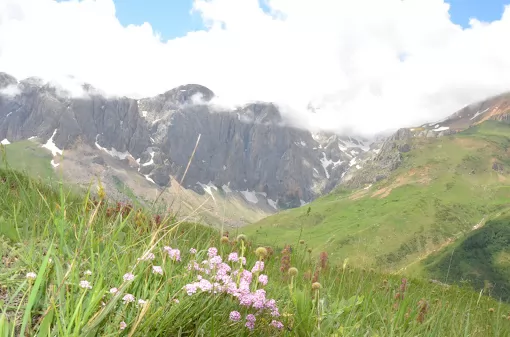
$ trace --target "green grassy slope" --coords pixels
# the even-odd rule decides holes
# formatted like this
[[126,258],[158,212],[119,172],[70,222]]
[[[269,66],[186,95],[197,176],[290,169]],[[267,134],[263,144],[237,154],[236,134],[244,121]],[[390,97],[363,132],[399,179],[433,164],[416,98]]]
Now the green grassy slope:
[[424,273],[444,282],[468,283],[476,289],[486,289],[493,296],[508,301],[510,300],[510,212],[496,219],[488,221],[484,226],[474,231],[454,244],[430,256],[421,262],[419,267]]
[[5,151],[4,155],[4,159],[7,159],[10,167],[17,170],[25,172],[31,176],[46,179],[50,179],[55,178],[55,173],[51,165],[52,155],[49,151],[42,149],[40,145],[29,140],[15,142],[4,147]]
[[510,128],[508,124],[493,121],[489,121],[451,137],[413,139],[414,149],[404,154],[403,163],[389,178],[365,189],[354,191],[338,190],[313,202],[307,206],[282,212],[245,228],[246,232],[256,240],[269,244],[282,245],[286,243],[294,243],[302,239],[315,248],[316,252],[323,250],[329,252],[331,257],[338,260],[349,258],[354,264],[362,266],[376,266],[385,270],[398,270],[450,242],[463,233],[468,232],[476,225],[510,206],[510,157],[506,151],[510,142]]
[[[319,260],[308,252],[307,244],[294,245],[291,251],[267,250],[268,255],[257,257],[255,242],[238,240],[234,235],[224,238],[214,229],[198,225],[176,222],[170,215],[158,223],[152,214],[136,209],[126,212],[71,194],[63,194],[42,182],[36,182],[12,171],[0,169],[0,193],[1,229],[9,228],[12,235],[0,235],[0,336],[308,336],[463,336],[478,337],[510,335],[509,305],[457,286],[446,287],[417,279],[401,280],[399,276],[352,268],[348,265],[337,267],[324,253]],[[189,296],[185,286],[199,280],[198,275],[211,281],[215,275],[224,275],[215,269],[209,274],[186,268],[195,261],[205,268],[204,260],[217,264],[207,257],[215,246],[220,257],[233,271],[241,267],[239,263],[227,261],[227,256],[234,252],[246,258],[245,272],[253,276],[248,291],[262,296],[264,289],[266,299],[274,299],[280,315],[241,304],[237,298],[221,290],[217,293],[198,290]],[[253,332],[245,326],[250,313],[255,315],[256,320]],[[172,259],[165,246],[180,250],[180,259]],[[257,260],[264,262],[263,272],[250,271]],[[233,321],[229,317],[234,310],[240,313],[241,321]],[[273,320],[282,322],[283,330],[270,325]],[[268,282],[258,280],[259,274],[268,275]],[[36,273],[35,280],[25,277],[30,272]],[[291,276],[289,267],[297,268],[295,276]],[[154,254],[151,258],[141,261],[150,251]],[[156,266],[161,267],[161,275],[153,271]],[[230,279],[238,286],[237,274]],[[114,295],[109,290],[114,287],[118,288]],[[134,279],[124,277],[131,272]],[[196,248],[196,253],[191,253],[189,248]]]

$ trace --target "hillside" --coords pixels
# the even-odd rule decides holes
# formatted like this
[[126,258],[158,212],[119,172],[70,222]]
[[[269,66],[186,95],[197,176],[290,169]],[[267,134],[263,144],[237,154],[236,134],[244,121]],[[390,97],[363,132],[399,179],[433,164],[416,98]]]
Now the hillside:
[[447,287],[418,279],[403,279],[398,276],[352,268],[348,262],[338,266],[323,252],[319,258],[311,257],[308,248],[318,252],[320,248],[301,243],[282,250],[273,247],[257,248],[257,243],[240,236],[220,232],[209,227],[178,221],[169,213],[154,214],[140,208],[122,204],[108,204],[105,199],[90,200],[85,196],[51,187],[44,181],[36,181],[11,170],[0,168],[0,336],[266,336],[460,336],[506,336],[510,334],[510,306],[463,287]]
[[484,289],[493,296],[506,301],[510,301],[510,222],[509,213],[507,213],[488,222],[482,227],[468,234],[451,245],[431,255],[417,264],[417,274],[427,275],[441,281],[451,283],[468,283],[476,289]]
[[401,270],[418,259],[452,242],[458,237],[482,225],[488,219],[510,206],[510,158],[507,151],[510,141],[510,126],[504,122],[489,120],[461,132],[437,138],[421,137],[408,138],[408,151],[401,153],[401,162],[396,170],[392,171],[387,178],[355,190],[340,188],[304,207],[284,211],[243,229],[255,240],[268,244],[283,245],[297,242],[301,239],[314,248],[314,252],[327,251],[336,262],[348,258],[357,266],[374,266],[389,271]]

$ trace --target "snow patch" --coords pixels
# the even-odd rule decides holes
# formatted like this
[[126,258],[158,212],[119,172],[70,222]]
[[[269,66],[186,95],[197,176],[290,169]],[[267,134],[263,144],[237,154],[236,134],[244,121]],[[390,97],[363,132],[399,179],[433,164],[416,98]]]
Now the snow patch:
[[44,145],[41,146],[51,151],[53,156],[57,156],[55,155],[58,154],[62,155],[62,150],[58,148],[55,144],[53,140],[54,136],[56,135],[57,129],[55,129],[52,135]]
[[471,118],[469,119],[471,120],[475,119],[475,118],[489,110],[489,108],[485,109],[486,110],[476,112],[474,116]]
[[231,193],[232,191],[228,186],[224,184],[223,186],[222,184],[222,190],[226,193]]
[[358,163],[356,166],[357,169],[361,169],[362,168]]
[[148,166],[154,164],[154,161],[153,161],[155,153],[156,152],[152,151],[150,152],[151,158],[148,162],[141,165],[142,166]]
[[372,185],[373,184],[369,184],[368,186],[364,188],[364,190],[368,190]]
[[145,118],[147,115],[147,111],[142,111],[142,116]]
[[216,186],[214,186],[210,181],[207,185],[199,182],[197,182],[198,185],[202,187],[207,194],[209,194],[212,198],[214,202],[215,200],[214,196],[212,192],[212,188],[215,188],[213,189],[217,190]]
[[255,192],[246,190],[247,191],[241,191],[241,192],[246,200],[251,203],[255,203],[254,204],[258,203],[258,199]]
[[268,204],[276,210],[278,210],[277,203],[277,202],[269,198],[267,200]]
[[381,150],[382,149],[373,149],[372,151],[377,154],[379,154]]
[[449,129],[449,127],[440,127],[432,130],[436,132],[444,131]]
[[350,162],[349,163],[350,168],[351,167],[356,164],[357,158],[352,158]]
[[[112,149],[110,150],[99,145],[97,141],[99,134],[96,136],[96,140],[95,144],[98,149],[104,151],[110,155],[110,156],[115,157],[119,159],[123,160],[129,157],[134,157],[128,152],[121,152],[112,147]],[[139,163],[139,159],[137,162]]]
[[51,163],[51,165],[55,168],[59,166],[61,164],[59,163],[55,163],[55,162],[52,158]]
[[301,207],[308,204],[308,203],[301,199],[300,200],[300,205]]
[[145,175],[144,174],[145,179],[150,182],[154,184],[156,184],[153,179],[150,178],[149,174]]
[[3,145],[7,145],[12,144],[6,139],[7,138],[3,139],[0,143]]
[[336,162],[332,160],[327,158],[325,152],[322,152],[323,157],[320,160],[325,172],[327,178],[329,179],[330,177],[329,173],[327,170],[327,168],[331,165],[333,165],[333,169],[334,168],[343,163],[341,160],[336,161]]

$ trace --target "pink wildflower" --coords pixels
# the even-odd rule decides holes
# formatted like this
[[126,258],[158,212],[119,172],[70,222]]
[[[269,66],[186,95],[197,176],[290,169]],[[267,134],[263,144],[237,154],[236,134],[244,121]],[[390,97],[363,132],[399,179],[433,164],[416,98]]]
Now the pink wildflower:
[[135,297],[131,294],[126,294],[123,298],[124,304],[130,303],[135,301]]
[[272,320],[273,321],[269,324],[272,326],[276,328],[282,330],[284,326],[283,325],[280,321]]
[[80,280],[79,286],[84,289],[92,289],[92,287],[89,281],[83,280],[81,282]]
[[123,277],[124,281],[132,281],[134,279],[134,275],[131,273],[126,273]]
[[163,270],[161,266],[153,266],[152,268],[152,272],[155,274],[163,275]]
[[190,284],[188,284],[184,287],[188,295],[191,296],[191,295],[196,293],[197,289],[197,285],[194,283]]
[[241,317],[241,314],[237,311],[232,311],[229,316],[230,320],[235,321],[239,321]]
[[258,282],[264,286],[267,285],[268,281],[268,276],[264,274],[261,274],[258,278]]
[[245,325],[248,329],[253,330],[255,325],[256,317],[252,314],[248,314],[246,317],[246,321],[247,321]]
[[235,252],[228,254],[228,261],[233,262],[238,262],[239,258],[237,253]]
[[118,289],[114,287],[115,288],[112,288],[109,290],[110,294],[116,294],[118,291]]
[[123,321],[121,322],[120,323],[120,330],[124,330],[127,326],[127,324]]
[[189,251],[191,255],[192,254],[193,255],[197,253],[197,250],[195,248],[191,248]]
[[208,257],[211,258],[217,255],[218,249],[214,247],[210,247],[208,250]]
[[164,250],[166,250],[170,258],[174,261],[181,261],[180,254],[180,250],[178,249],[174,249],[168,246],[166,246],[165,245]]
[[259,272],[263,271],[264,267],[264,262],[262,261],[256,261],[255,265],[254,266],[251,271],[253,273]]

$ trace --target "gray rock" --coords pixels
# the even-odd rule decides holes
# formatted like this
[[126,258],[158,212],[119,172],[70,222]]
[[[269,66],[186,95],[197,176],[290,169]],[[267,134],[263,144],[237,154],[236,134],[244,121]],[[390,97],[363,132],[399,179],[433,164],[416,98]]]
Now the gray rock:
[[99,156],[95,156],[94,158],[93,156],[92,162],[96,164],[104,166],[105,164],[105,162],[103,158]]

